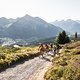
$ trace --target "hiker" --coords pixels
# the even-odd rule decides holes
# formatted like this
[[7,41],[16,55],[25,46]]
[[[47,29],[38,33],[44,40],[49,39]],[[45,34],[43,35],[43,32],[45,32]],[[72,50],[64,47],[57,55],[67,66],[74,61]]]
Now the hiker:
[[50,50],[53,51],[53,44],[50,44]]
[[45,51],[44,45],[42,44],[40,44],[39,47],[39,51],[41,54],[43,58],[43,55]]
[[49,46],[49,50],[47,54],[48,55],[53,56],[54,55],[53,44],[50,44]]
[[46,53],[50,51],[49,49],[49,45],[47,44],[45,44],[45,51]]
[[58,55],[60,47],[58,43],[56,46],[56,52]]
[[54,56],[56,54],[56,50],[57,50],[56,46],[54,44],[53,50],[54,48],[53,54],[54,52]]

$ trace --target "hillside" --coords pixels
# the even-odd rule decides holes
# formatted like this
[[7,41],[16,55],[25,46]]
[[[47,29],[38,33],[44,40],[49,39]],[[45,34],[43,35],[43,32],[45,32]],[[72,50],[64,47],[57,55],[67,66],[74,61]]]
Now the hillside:
[[68,20],[57,21],[57,20],[51,23],[52,24],[56,26],[58,26],[65,30],[65,31],[69,32],[73,34],[73,33],[78,32],[80,35],[80,21],[79,20],[75,20],[67,19]]
[[8,19],[4,17],[1,17],[0,20],[0,26],[5,27],[6,27],[13,23],[17,21],[17,19],[11,19],[13,18]]
[[[38,46],[31,46],[29,47],[21,47],[15,48],[11,47],[13,48],[9,47],[0,47],[0,80],[44,80],[44,78],[43,78],[45,73],[47,70],[50,65],[51,67],[52,62],[51,64],[50,60],[48,60],[49,59],[51,59],[51,57],[48,57],[49,58],[47,59],[47,57],[46,55],[45,59],[41,58],[39,58],[39,54],[40,55],[38,50]],[[6,68],[8,69],[5,69]]]
[[52,63],[53,61],[53,65],[52,68],[47,71],[44,77],[45,79],[46,80],[80,80],[80,41],[76,41],[78,42],[74,42],[67,44],[66,43],[62,49],[61,49],[59,54],[58,55],[54,57]]
[[52,38],[47,38],[36,40],[31,42],[30,45],[39,45],[39,43],[44,43],[42,44],[48,43],[46,44],[53,43],[54,43],[55,37],[50,37]]

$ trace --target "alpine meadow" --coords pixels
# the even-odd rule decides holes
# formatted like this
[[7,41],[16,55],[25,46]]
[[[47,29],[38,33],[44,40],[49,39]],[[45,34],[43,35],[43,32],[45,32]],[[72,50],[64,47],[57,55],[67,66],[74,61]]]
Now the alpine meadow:
[[80,8],[80,0],[0,0],[0,80],[80,80]]

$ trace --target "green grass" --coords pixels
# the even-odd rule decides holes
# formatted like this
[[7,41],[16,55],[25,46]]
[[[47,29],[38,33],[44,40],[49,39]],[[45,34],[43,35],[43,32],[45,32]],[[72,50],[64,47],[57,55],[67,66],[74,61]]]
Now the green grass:
[[60,54],[59,52],[59,56],[56,56],[54,57],[52,63],[53,61],[53,67],[46,72],[44,78],[44,80],[80,80],[80,47],[79,49],[80,45],[80,41],[72,43],[70,43],[65,45],[62,50]]
[[22,60],[29,59],[35,57],[39,55],[38,48],[39,47],[22,47],[18,48],[8,47],[1,47],[0,45],[0,70],[6,68],[11,65],[22,61]]

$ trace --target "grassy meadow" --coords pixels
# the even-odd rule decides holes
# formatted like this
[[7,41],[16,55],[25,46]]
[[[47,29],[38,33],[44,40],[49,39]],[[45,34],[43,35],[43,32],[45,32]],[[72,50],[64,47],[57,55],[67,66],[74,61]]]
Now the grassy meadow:
[[80,80],[80,41],[75,41],[77,42],[72,42],[64,45],[62,49],[58,55],[59,56],[56,56],[54,57],[52,62],[53,62],[52,68],[47,71],[44,76],[44,79],[47,80]]
[[4,47],[0,46],[0,70],[1,70],[8,67],[9,66],[13,64],[21,61],[25,59],[30,59],[35,57],[39,55],[38,49],[37,45],[36,47],[21,47],[17,48],[11,47]]

